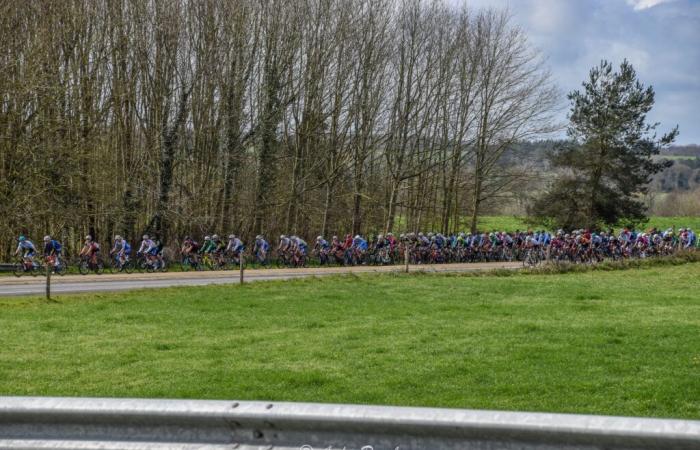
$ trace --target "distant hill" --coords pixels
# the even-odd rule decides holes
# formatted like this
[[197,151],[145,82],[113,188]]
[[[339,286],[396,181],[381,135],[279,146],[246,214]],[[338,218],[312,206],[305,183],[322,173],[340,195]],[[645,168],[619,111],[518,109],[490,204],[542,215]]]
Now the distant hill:
[[700,145],[693,144],[691,145],[679,145],[671,146],[668,150],[663,152],[662,155],[685,156],[692,156],[700,158]]

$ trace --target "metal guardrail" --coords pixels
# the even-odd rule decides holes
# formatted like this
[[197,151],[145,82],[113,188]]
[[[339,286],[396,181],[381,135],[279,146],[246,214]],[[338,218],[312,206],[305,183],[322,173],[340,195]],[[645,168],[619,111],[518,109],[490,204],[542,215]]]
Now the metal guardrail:
[[325,449],[397,450],[420,449],[536,449],[540,450],[567,449],[700,449],[700,421],[693,421],[557,414],[526,413],[448,409],[294,403],[214,401],[14,397],[0,397],[0,449],[91,448],[112,449],[163,448],[196,449],[290,449],[302,450]]

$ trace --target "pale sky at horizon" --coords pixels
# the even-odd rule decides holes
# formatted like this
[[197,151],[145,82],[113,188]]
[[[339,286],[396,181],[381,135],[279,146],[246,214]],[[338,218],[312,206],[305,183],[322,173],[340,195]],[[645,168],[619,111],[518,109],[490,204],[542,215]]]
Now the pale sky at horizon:
[[[680,132],[676,144],[700,144],[700,11],[700,0],[449,0],[455,5],[507,7],[512,14],[514,23],[519,24],[527,33],[531,41],[546,57],[554,79],[564,94],[579,88],[588,75],[589,70],[604,58],[618,65],[625,57],[633,64],[641,81],[646,85],[652,85],[656,93],[656,103],[648,118],[648,122],[661,122],[657,132],[662,135],[678,123]],[[568,104],[563,95],[564,111],[561,118],[565,120]]]

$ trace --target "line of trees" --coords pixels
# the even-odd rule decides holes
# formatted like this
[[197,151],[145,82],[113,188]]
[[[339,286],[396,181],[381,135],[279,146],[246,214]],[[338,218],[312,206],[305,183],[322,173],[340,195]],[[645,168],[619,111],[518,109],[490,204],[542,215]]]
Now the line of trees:
[[527,168],[502,165],[502,157],[514,143],[549,133],[558,96],[542,58],[504,10],[456,8],[439,1],[399,0],[68,0],[64,2],[5,2],[0,9],[0,197],[0,239],[7,251],[19,231],[35,236],[48,232],[67,242],[78,242],[88,231],[103,240],[118,232],[134,239],[144,232],[157,233],[167,241],[187,233],[277,234],[281,231],[309,236],[336,231],[360,232],[427,229],[450,231],[465,225],[474,229],[484,206],[510,191],[528,174]]

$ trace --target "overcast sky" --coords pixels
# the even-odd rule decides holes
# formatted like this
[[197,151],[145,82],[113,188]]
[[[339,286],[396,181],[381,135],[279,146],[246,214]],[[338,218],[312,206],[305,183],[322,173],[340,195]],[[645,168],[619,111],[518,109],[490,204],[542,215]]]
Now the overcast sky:
[[652,85],[656,92],[656,104],[648,117],[649,121],[661,122],[660,135],[678,124],[680,132],[677,144],[700,143],[700,0],[450,0],[457,5],[508,7],[513,16],[513,20],[526,30],[533,44],[547,56],[554,78],[564,93],[579,88],[591,68],[602,59],[607,59],[618,65],[625,58],[631,61],[644,85]]

